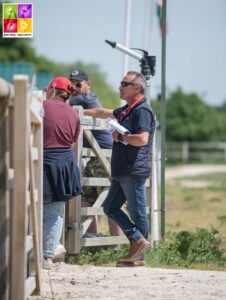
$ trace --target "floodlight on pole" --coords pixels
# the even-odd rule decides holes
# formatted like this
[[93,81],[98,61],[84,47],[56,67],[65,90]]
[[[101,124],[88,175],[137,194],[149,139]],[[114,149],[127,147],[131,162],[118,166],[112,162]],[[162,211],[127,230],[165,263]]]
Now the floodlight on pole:
[[146,95],[146,97],[149,101],[150,95],[150,76],[154,76],[155,72],[156,57],[154,56],[149,56],[147,51],[137,48],[132,48],[143,52],[143,55],[136,52],[131,49],[124,46],[116,42],[108,41],[110,40],[105,40],[106,44],[107,43],[114,48],[134,58],[140,62],[141,72],[145,77],[147,82]]
[[113,48],[115,48],[128,55],[138,60],[139,61],[141,61],[143,57],[142,55],[118,43],[107,40],[104,41],[109,44]]

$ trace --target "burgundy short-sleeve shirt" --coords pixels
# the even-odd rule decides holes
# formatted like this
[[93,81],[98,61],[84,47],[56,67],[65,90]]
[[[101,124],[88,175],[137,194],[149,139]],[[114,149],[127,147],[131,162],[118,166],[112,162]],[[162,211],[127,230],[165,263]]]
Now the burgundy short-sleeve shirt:
[[73,143],[77,142],[80,130],[80,122],[79,117],[77,113],[73,108],[63,101],[59,99],[48,99],[43,102],[44,112],[44,149],[51,148],[60,148],[71,147]]

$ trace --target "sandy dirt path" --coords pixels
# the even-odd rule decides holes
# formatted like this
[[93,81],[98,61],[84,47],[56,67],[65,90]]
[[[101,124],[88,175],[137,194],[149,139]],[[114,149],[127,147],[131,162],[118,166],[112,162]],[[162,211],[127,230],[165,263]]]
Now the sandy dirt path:
[[64,263],[59,263],[61,264],[50,271],[42,270],[42,299],[66,299],[103,300],[107,299],[114,300],[118,299],[127,300],[146,300],[155,299],[160,300],[164,299],[171,300],[221,300],[226,299],[226,272],[188,270],[171,269],[149,268],[144,267],[140,268],[125,268],[103,267],[68,265]]
[[193,176],[206,174],[211,173],[226,173],[226,164],[220,164],[222,165],[217,164],[207,165],[199,165],[201,164],[195,165],[183,165],[168,167],[166,167],[165,176],[166,180],[183,177],[186,176]]

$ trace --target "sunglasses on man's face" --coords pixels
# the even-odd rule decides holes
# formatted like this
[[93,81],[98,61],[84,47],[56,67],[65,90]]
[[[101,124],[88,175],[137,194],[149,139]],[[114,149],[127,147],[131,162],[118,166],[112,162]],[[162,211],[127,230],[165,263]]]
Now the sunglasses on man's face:
[[132,86],[136,85],[136,83],[124,81],[121,81],[120,86],[123,87],[127,87],[131,85]]
[[81,88],[82,86],[82,84],[80,83],[73,83],[73,85],[77,88]]

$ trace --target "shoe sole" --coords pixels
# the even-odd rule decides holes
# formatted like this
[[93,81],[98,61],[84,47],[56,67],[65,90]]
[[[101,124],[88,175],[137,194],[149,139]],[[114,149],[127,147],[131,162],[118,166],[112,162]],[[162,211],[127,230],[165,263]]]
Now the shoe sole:
[[54,256],[53,258],[53,262],[60,262],[64,261],[66,252],[62,252],[64,253],[60,253]]
[[149,243],[148,243],[141,245],[141,246],[133,256],[127,259],[123,259],[120,261],[129,262],[135,262],[140,259],[151,246],[151,244]]
[[133,263],[129,264],[130,262],[119,261],[116,265],[116,267],[130,267],[128,268],[135,267],[145,267],[146,265],[146,263],[141,263],[141,261],[139,265],[139,262],[136,266],[135,262],[133,265]]

